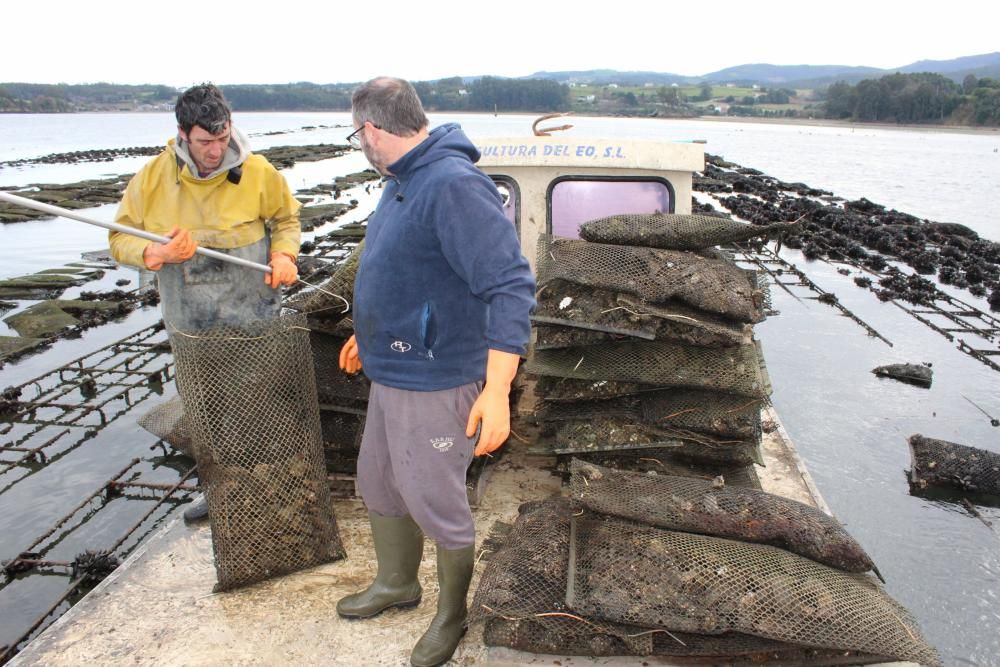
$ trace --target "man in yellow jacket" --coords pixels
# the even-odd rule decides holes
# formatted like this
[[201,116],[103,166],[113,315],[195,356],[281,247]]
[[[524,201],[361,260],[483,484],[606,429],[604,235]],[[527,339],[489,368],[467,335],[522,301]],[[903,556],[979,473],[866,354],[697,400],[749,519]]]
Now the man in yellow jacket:
[[[192,87],[180,95],[176,103],[177,137],[169,141],[164,151],[141,168],[128,185],[114,220],[118,223],[170,237],[164,245],[119,232],[109,233],[111,255],[119,262],[156,271],[164,323],[170,333],[188,333],[223,325],[238,327],[244,323],[278,317],[280,310],[280,285],[292,285],[297,279],[296,257],[300,246],[299,202],[294,199],[283,176],[262,156],[250,153],[247,138],[231,124],[231,108],[219,89],[210,83]],[[272,267],[271,274],[194,254],[198,244],[235,256]],[[203,518],[207,512],[202,503],[184,514],[187,519]]]
[[[246,136],[232,126],[230,107],[217,86],[203,83],[180,94],[175,109],[178,125],[177,138],[169,140],[165,150],[147,164],[130,181],[114,221],[172,238],[169,244],[160,244],[119,232],[109,232],[110,252],[117,261],[157,271],[165,324],[172,330],[198,330],[221,324],[239,325],[249,318],[276,317],[280,304],[279,285],[292,285],[297,279],[296,259],[300,244],[299,203],[294,199],[283,176],[261,156],[250,153]],[[194,254],[198,244],[271,266],[271,275]]]

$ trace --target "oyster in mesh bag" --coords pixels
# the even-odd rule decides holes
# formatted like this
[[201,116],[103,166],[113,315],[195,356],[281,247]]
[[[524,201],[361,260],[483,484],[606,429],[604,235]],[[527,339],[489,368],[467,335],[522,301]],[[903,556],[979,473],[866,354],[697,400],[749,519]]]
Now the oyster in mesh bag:
[[695,250],[757,238],[772,238],[779,235],[798,232],[801,227],[796,223],[779,222],[767,225],[752,225],[714,216],[691,214],[619,214],[584,223],[580,230],[581,237],[587,241],[623,245],[631,245],[680,250]]
[[873,571],[881,578],[872,560],[856,540],[832,517],[808,505],[759,490],[729,486],[722,483],[670,475],[653,475],[614,470],[575,460],[571,467],[571,485],[573,498],[595,512],[629,519],[655,526],[776,546],[844,571],[857,573]]

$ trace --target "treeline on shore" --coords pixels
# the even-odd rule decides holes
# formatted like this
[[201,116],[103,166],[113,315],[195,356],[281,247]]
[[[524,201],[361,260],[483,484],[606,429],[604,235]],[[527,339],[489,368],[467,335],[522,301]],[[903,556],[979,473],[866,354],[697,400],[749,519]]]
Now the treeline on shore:
[[864,80],[853,86],[843,82],[830,85],[825,94],[826,118],[905,123],[935,123],[946,122],[951,124],[1000,126],[1000,80],[969,75],[959,84],[941,75],[932,73],[910,74],[897,73],[873,80]]
[[[839,82],[823,90],[793,90],[789,88],[700,84],[688,86],[645,86],[567,84],[547,79],[510,79],[486,76],[468,82],[459,77],[414,83],[428,111],[512,112],[576,112],[612,115],[685,117],[707,115],[828,118],[841,120],[979,126],[1000,126],[1000,79],[968,77],[960,84],[941,75],[929,73],[909,74],[898,73],[875,79],[864,80],[855,85]],[[34,113],[115,110],[170,110],[179,90],[160,85],[130,86],[109,84],[65,85],[0,83],[0,112]],[[236,111],[349,111],[353,84],[292,83],[267,85],[222,85]]]

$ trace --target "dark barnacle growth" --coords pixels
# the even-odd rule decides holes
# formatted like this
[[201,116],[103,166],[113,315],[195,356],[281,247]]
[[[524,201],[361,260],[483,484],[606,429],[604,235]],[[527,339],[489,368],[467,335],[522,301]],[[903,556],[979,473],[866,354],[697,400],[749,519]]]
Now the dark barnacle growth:
[[992,310],[996,311],[1000,310],[1000,287],[996,287],[993,291],[989,297],[988,302]]
[[86,399],[93,399],[97,394],[97,382],[90,376],[84,376],[79,384],[79,388],[82,396]]
[[77,555],[72,564],[72,574],[74,578],[82,578],[85,584],[95,585],[101,581],[117,568],[120,562],[113,552],[107,551],[96,551],[88,550]]
[[15,558],[8,561],[4,561],[0,566],[8,579],[13,577],[18,574],[30,571],[36,566],[34,562],[41,558],[41,554],[36,552],[22,552]]
[[21,388],[11,386],[0,392],[0,414],[8,413],[14,411],[20,406],[20,402],[17,400],[21,394]]

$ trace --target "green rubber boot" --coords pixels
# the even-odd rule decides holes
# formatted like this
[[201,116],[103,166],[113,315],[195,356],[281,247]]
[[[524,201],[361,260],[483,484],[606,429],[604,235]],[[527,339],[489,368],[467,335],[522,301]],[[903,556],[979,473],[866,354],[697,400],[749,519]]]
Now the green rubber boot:
[[377,573],[372,584],[363,591],[343,597],[336,605],[338,616],[351,619],[370,618],[390,608],[404,608],[415,607],[420,603],[422,591],[417,575],[423,552],[423,533],[410,516],[398,517],[386,517],[370,512],[369,515],[377,561]]
[[439,585],[440,589],[436,614],[429,627],[417,643],[411,654],[411,664],[415,667],[432,667],[443,664],[451,658],[466,630],[467,612],[466,598],[474,566],[474,545],[465,548],[454,550],[437,549],[437,565]]

